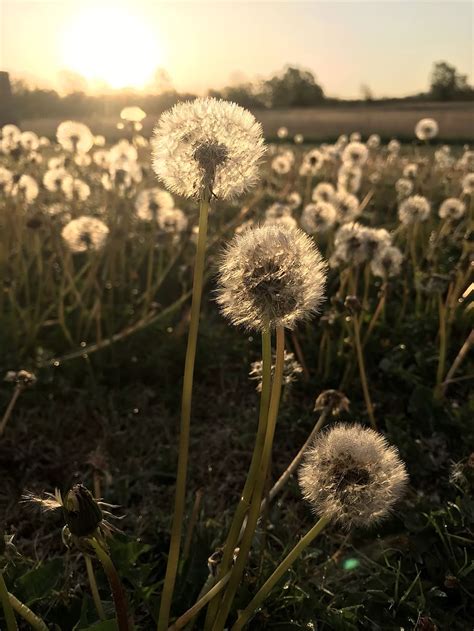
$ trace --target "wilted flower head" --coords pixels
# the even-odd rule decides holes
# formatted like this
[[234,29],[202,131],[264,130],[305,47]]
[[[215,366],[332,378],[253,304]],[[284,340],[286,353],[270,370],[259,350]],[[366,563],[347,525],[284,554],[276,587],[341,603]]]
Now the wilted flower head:
[[334,226],[337,216],[336,210],[332,204],[321,201],[320,201],[306,205],[300,219],[301,226],[307,233],[312,234],[322,233],[326,232]]
[[120,117],[124,120],[131,122],[140,122],[146,117],[146,113],[138,106],[127,106],[121,110]]
[[82,252],[90,250],[99,250],[104,244],[110,229],[100,220],[89,216],[83,216],[69,222],[63,229],[61,233],[69,248],[73,252]]
[[317,149],[313,149],[304,155],[302,163],[300,169],[300,175],[305,176],[314,176],[320,171],[324,164],[324,155]]
[[336,192],[332,184],[324,182],[320,182],[313,190],[312,195],[312,200],[316,202],[318,201],[329,202],[333,203],[334,197]]
[[316,399],[314,409],[314,411],[320,411],[329,410],[333,416],[338,416],[344,411],[345,413],[349,411],[350,402],[343,392],[332,389],[321,392]]
[[413,191],[413,182],[409,179],[404,177],[398,179],[395,183],[395,188],[399,200],[403,199],[411,195]]
[[439,209],[439,214],[440,218],[447,219],[453,221],[459,220],[465,214],[466,206],[460,199],[456,198],[448,198],[443,201]]
[[373,430],[356,425],[339,424],[317,435],[313,444],[307,452],[299,473],[299,481],[304,498],[309,502],[317,515],[326,517],[348,529],[354,527],[366,527],[378,522],[387,516],[395,503],[402,496],[408,482],[408,477],[404,463],[400,460],[397,450],[388,444],[384,437]]
[[221,259],[219,274],[218,302],[224,314],[236,325],[243,325],[250,329],[259,330],[281,326],[293,328],[298,321],[308,317],[317,310],[323,300],[326,274],[326,265],[311,238],[299,229],[280,225],[269,225],[246,231],[234,237]]
[[349,193],[344,190],[340,190],[335,194],[334,203],[337,210],[338,221],[341,223],[351,222],[360,215],[360,206],[359,201],[355,195]]
[[90,150],[94,143],[94,136],[88,127],[83,123],[72,121],[64,121],[58,126],[56,134],[58,142],[66,151],[87,153]]
[[474,173],[467,173],[469,174],[465,175],[462,181],[462,187],[463,193],[467,194],[472,195],[474,194]]
[[365,144],[358,142],[350,142],[345,148],[342,154],[342,162],[347,166],[352,167],[356,166],[359,167],[365,164],[367,160],[368,156],[368,150]]
[[173,209],[174,205],[174,200],[170,193],[157,187],[146,189],[140,192],[135,201],[135,209],[138,217],[145,221],[157,220],[161,211]]
[[342,164],[344,165],[339,169],[338,174],[337,184],[339,189],[351,193],[355,193],[359,190],[361,183],[362,177],[362,173],[361,169],[357,166],[350,166],[346,164]]
[[438,133],[439,129],[438,124],[434,119],[430,118],[424,118],[417,123],[415,127],[415,134],[419,140],[428,140],[434,138]]
[[[297,380],[299,374],[303,373],[303,368],[295,358],[294,354],[285,350],[284,353],[283,380],[283,385],[288,385]],[[262,360],[251,363],[251,369],[249,373],[249,377],[254,380],[258,380],[257,391],[261,392],[262,388],[263,368],[263,364]],[[273,377],[275,367],[276,359],[274,358],[271,369],[271,373]]]
[[4,381],[14,383],[22,388],[32,386],[36,383],[37,379],[34,373],[24,370],[20,370],[18,371],[8,371],[4,377]]
[[382,248],[371,261],[371,270],[374,275],[385,279],[399,275],[403,258],[402,252],[396,247],[389,245]]
[[213,194],[222,199],[230,198],[240,195],[257,181],[259,162],[264,152],[264,145],[261,126],[251,113],[236,104],[212,98],[200,98],[191,102],[181,103],[162,115],[154,132],[152,141],[153,153],[153,167],[157,175],[169,189],[186,197],[197,197],[203,194],[207,196]]
[[415,195],[407,198],[400,205],[398,211],[399,219],[405,226],[419,221],[425,221],[428,219],[430,212],[430,205],[428,201],[424,196]]

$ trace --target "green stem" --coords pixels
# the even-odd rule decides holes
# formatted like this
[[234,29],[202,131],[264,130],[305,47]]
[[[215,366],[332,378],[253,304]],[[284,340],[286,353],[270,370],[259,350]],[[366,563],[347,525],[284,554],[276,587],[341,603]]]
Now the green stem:
[[229,572],[218,581],[213,587],[202,596],[198,600],[194,605],[175,621],[173,625],[167,631],[176,631],[182,628],[194,618],[204,606],[216,596],[227,584],[230,578],[230,572]]
[[240,631],[250,619],[255,611],[262,603],[276,584],[309,544],[315,539],[329,522],[329,518],[322,516],[319,520],[295,546],[275,570],[263,585],[245,609],[240,614],[238,619],[231,629],[231,631]]
[[224,598],[212,631],[222,631],[237,590],[240,584],[245,567],[260,513],[261,502],[268,472],[280,400],[282,384],[284,361],[284,348],[285,344],[283,327],[279,326],[276,330],[276,361],[270,401],[265,442],[260,465],[250,508],[248,515],[247,525],[243,536],[239,551]]
[[446,325],[446,308],[441,293],[438,297],[439,317],[439,355],[437,371],[436,386],[436,393],[438,397],[442,389],[441,385],[443,381],[445,370],[447,344]]
[[0,571],[0,599],[2,606],[4,614],[5,621],[7,626],[7,631],[18,631],[18,627],[16,621],[15,616],[10,600],[9,595],[3,576],[3,572]]
[[376,423],[373,411],[373,407],[370,396],[366,374],[365,366],[360,336],[360,322],[358,316],[354,314],[353,319],[354,342],[355,344],[360,376],[366,407],[372,428],[376,430]]
[[37,631],[48,631],[48,628],[43,620],[38,616],[32,612],[29,608],[16,598],[13,594],[9,593],[9,599],[13,609],[18,615],[28,622],[31,627]]
[[89,555],[85,554],[84,556],[87,572],[89,582],[91,590],[92,595],[96,609],[99,616],[100,620],[105,620],[106,618],[102,603],[100,597],[96,581],[93,567],[91,559]]
[[[259,422],[257,432],[256,441],[250,466],[242,494],[233,518],[224,549],[216,580],[220,579],[230,568],[233,558],[235,548],[238,542],[239,536],[244,519],[249,507],[260,465],[261,458],[265,440],[271,385],[271,366],[272,362],[271,345],[271,331],[267,329],[262,332],[262,386],[260,402]],[[206,618],[205,629],[210,629],[217,614],[221,598],[215,598],[209,606]]]
[[102,565],[108,580],[112,592],[116,613],[117,623],[119,631],[132,631],[133,627],[129,616],[126,595],[119,576],[115,567],[110,557],[107,553],[102,544],[95,538],[91,538],[90,541],[98,558]]
[[187,469],[188,462],[190,435],[191,407],[194,369],[199,323],[205,261],[206,243],[209,206],[209,198],[201,198],[200,208],[199,230],[194,272],[191,314],[183,382],[178,462],[174,510],[167,566],[161,601],[158,625],[158,631],[166,631],[168,627],[172,599],[178,567],[185,506]]

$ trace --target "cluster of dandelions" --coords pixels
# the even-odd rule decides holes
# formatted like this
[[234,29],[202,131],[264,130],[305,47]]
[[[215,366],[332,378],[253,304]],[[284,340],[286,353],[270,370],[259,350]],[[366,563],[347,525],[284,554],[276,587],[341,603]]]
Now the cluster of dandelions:
[[249,112],[235,104],[208,98],[177,105],[161,117],[152,137],[153,165],[154,171],[170,190],[185,197],[199,197],[203,194],[224,199],[229,199],[240,195],[254,185],[257,179],[259,163],[264,152],[264,148],[261,126]]

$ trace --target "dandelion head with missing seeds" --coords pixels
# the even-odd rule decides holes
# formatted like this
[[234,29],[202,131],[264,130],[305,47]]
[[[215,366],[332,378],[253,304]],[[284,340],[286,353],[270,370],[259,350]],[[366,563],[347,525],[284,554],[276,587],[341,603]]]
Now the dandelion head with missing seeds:
[[64,240],[71,251],[75,253],[83,252],[91,250],[98,250],[102,248],[109,233],[109,228],[100,220],[93,217],[83,216],[76,219],[71,220],[63,229],[61,234]]
[[310,503],[316,515],[326,517],[346,528],[357,527],[367,527],[378,522],[387,516],[396,502],[404,493],[408,480],[406,469],[395,448],[389,445],[383,436],[375,431],[358,425],[339,424],[318,435],[306,454],[304,462],[299,471],[299,482],[304,498]]
[[242,325],[249,329],[260,331],[279,326],[293,328],[297,322],[310,316],[317,311],[323,301],[326,278],[326,264],[311,238],[299,229],[282,224],[275,224],[247,230],[234,238],[221,258],[219,270],[217,300],[224,315],[230,319],[234,325]]
[[221,199],[234,198],[249,189],[257,180],[259,164],[264,152],[264,144],[261,126],[250,112],[233,103],[213,98],[200,98],[193,101],[178,104],[161,116],[152,138],[153,166],[155,173],[171,191],[186,197],[216,196]]

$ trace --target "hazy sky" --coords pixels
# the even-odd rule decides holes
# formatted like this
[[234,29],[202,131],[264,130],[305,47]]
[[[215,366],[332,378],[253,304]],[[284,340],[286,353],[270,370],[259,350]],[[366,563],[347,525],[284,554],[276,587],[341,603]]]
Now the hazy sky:
[[123,83],[142,85],[155,66],[166,68],[176,89],[203,92],[209,87],[220,87],[236,80],[267,76],[288,64],[302,65],[314,72],[327,94],[345,97],[359,96],[361,83],[368,84],[376,96],[404,95],[426,89],[433,61],[446,60],[473,79],[473,2],[446,1],[440,2],[412,1],[340,2],[260,1],[170,2],[131,0],[121,2],[68,0],[0,0],[0,68],[55,83],[60,69],[72,68],[90,78],[104,79],[116,87]]

